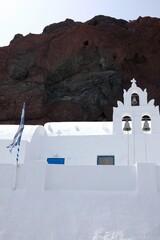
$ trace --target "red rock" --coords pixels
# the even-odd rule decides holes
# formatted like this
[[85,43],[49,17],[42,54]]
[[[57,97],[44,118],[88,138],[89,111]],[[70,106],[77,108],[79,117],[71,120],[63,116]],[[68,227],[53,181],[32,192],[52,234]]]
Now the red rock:
[[149,99],[153,98],[156,100],[156,104],[160,105],[160,96],[159,92],[160,84],[160,19],[148,17],[140,17],[136,20],[128,22],[124,20],[118,20],[113,18],[102,16],[97,16],[85,23],[75,22],[69,19],[63,22],[56,24],[52,24],[44,29],[43,34],[28,34],[26,37],[19,34],[14,37],[9,46],[0,48],[0,123],[8,123],[19,122],[22,103],[26,101],[26,122],[38,124],[42,124],[48,121],[74,121],[97,120],[111,120],[112,116],[112,107],[116,105],[116,101],[122,99],[123,89],[130,87],[130,80],[135,77],[138,85],[142,88],[147,88],[149,95]]

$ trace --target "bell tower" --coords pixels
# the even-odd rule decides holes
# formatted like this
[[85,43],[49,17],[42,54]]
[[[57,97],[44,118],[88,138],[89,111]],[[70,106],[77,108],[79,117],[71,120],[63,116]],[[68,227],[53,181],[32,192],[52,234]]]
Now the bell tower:
[[121,101],[117,101],[118,106],[113,108],[113,133],[116,134],[124,134],[126,130],[129,134],[135,133],[139,134],[144,132],[145,131],[148,133],[160,133],[160,121],[159,106],[155,106],[154,104],[154,100],[147,101],[147,93],[146,89],[143,90],[137,86],[136,81],[137,80],[133,79],[131,81],[131,87],[127,90],[129,91],[124,90],[123,97],[123,104]]

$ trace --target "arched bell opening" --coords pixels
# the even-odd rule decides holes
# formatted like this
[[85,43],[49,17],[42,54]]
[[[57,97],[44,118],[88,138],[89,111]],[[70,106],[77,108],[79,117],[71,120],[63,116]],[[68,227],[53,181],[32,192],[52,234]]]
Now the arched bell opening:
[[151,119],[148,115],[144,115],[143,117],[142,115],[142,122],[141,120],[142,126],[142,131],[145,133],[151,133]]
[[127,133],[131,134],[132,132],[132,121],[130,116],[124,116],[122,119],[122,129],[125,134],[129,134]]
[[131,96],[131,106],[139,106],[139,95],[137,93],[133,93]]

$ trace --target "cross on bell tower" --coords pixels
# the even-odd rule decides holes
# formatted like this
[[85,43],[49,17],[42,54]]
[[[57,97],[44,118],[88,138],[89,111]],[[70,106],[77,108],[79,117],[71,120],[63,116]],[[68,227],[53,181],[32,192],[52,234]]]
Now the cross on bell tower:
[[134,77],[131,81],[132,83],[132,87],[137,86],[136,83],[136,81]]

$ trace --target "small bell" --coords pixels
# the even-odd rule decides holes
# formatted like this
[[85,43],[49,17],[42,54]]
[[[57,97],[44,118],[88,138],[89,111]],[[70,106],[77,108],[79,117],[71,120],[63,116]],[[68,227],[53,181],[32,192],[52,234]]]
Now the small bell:
[[149,124],[147,120],[145,120],[143,127],[143,131],[150,131],[150,129]]
[[137,105],[137,101],[135,96],[133,96],[132,102],[132,106],[136,106]]
[[129,120],[126,120],[124,126],[123,130],[126,131],[130,131],[131,129],[130,125],[128,121]]

